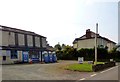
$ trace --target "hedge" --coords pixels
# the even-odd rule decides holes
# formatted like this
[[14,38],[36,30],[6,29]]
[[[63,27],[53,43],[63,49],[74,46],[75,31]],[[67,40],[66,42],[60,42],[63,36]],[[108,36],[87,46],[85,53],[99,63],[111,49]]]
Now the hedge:
[[111,67],[115,66],[115,62],[108,62],[104,64],[101,64],[93,65],[92,68],[94,72],[100,71],[105,69]]

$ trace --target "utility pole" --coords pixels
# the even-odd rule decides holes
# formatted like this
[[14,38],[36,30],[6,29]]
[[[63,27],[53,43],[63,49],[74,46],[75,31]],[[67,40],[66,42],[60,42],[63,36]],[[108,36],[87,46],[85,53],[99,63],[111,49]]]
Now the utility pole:
[[95,40],[95,66],[97,63],[97,41],[98,29],[98,23],[96,23],[96,27]]

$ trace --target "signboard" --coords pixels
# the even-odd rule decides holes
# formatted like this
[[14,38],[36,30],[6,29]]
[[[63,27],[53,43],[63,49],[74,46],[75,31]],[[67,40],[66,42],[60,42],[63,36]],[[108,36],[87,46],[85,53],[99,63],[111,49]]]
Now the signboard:
[[28,52],[26,51],[27,52],[23,52],[23,62],[28,62]]
[[83,57],[78,57],[78,63],[81,64],[83,63],[84,59]]
[[110,62],[113,62],[113,59],[110,59]]

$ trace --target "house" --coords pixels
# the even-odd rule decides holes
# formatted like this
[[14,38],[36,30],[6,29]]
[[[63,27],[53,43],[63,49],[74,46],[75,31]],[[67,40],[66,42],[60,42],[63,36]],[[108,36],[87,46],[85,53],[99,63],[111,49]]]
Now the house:
[[[87,29],[86,32],[87,33],[79,38],[76,38],[73,42],[73,47],[77,49],[78,50],[82,48],[94,48],[95,46],[95,33],[91,31],[89,30],[91,29]],[[100,47],[108,47],[108,51],[109,50],[113,49],[116,45],[116,43],[112,41],[107,38],[103,37],[98,34],[97,35],[97,45]]]
[[33,32],[23,30],[9,27],[0,25],[0,41],[1,39],[0,44],[0,56],[1,64],[8,64],[13,63],[17,61],[24,62],[29,62],[30,59],[34,60],[33,59],[40,61],[44,60],[41,58],[43,58],[43,54],[45,51],[49,51],[46,47],[47,44],[46,37],[40,35]]

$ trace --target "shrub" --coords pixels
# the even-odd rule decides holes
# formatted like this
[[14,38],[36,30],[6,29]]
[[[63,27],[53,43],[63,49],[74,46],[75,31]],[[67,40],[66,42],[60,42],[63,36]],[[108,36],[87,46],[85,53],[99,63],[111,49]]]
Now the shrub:
[[101,64],[93,65],[92,68],[94,72],[100,71],[105,69],[111,67],[115,66],[115,62],[108,62],[104,64]]

